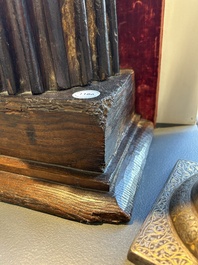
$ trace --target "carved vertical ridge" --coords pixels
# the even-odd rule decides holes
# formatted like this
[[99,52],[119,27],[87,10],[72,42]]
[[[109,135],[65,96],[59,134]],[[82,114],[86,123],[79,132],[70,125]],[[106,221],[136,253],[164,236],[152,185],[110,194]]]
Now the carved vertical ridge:
[[115,74],[119,72],[119,59],[118,40],[118,26],[117,21],[116,4],[116,0],[106,0],[107,16],[109,32],[109,41],[111,54],[110,57],[111,57],[110,59],[112,70],[112,74]]
[[68,56],[67,55],[69,72],[71,86],[78,86],[80,83],[81,78],[80,75],[80,64],[77,57],[76,32],[74,31],[75,25],[74,0],[61,0],[60,2],[61,4],[61,8],[60,6],[61,11],[61,15],[63,31],[64,39],[65,44]]
[[31,89],[30,81],[28,75],[28,71],[25,59],[25,56],[23,48],[20,34],[18,34],[19,30],[19,27],[15,8],[14,1],[8,1],[10,0],[3,2],[4,1],[1,2],[5,4],[5,13],[8,14],[4,18],[6,22],[5,26],[7,30],[8,34],[8,43],[10,44],[12,52],[12,58],[14,58],[15,62],[15,68],[17,80],[16,79],[17,87],[17,92],[20,93],[18,92],[30,91]]
[[0,36],[0,75],[1,79],[0,92],[6,91],[11,95],[27,92],[31,92],[34,94],[39,94],[49,90],[55,91],[70,88],[76,86],[83,86],[89,84],[94,80],[101,81],[119,72],[118,43],[117,28],[116,5],[116,1],[104,0],[24,0],[17,1],[12,0],[0,0],[1,9]]
[[86,0],[87,18],[88,27],[89,35],[90,48],[92,65],[93,73],[93,79],[95,80],[99,80],[98,65],[98,56],[96,39],[97,33],[96,16],[94,4],[94,0]]
[[52,55],[47,27],[46,19],[44,11],[43,1],[41,0],[30,0],[28,3],[28,11],[29,11],[32,28],[35,40],[36,40],[36,49],[38,54],[38,58],[41,70],[45,90],[57,90],[57,84],[55,74],[54,65],[52,57]]
[[97,48],[98,58],[97,56],[99,69],[98,68],[99,78],[102,80],[106,79],[107,77],[111,75],[110,62],[109,57],[110,59],[109,46],[109,40],[107,23],[106,4],[105,0],[95,0],[95,5],[96,19],[97,33],[96,38]]
[[90,50],[89,37],[87,19],[87,15],[85,3],[85,0],[76,0],[74,1],[75,5],[75,29],[76,33],[77,49],[78,59],[80,63],[81,81],[83,86],[84,85],[90,83],[93,78],[92,74],[92,70],[91,57]]
[[27,11],[26,2],[25,0],[18,1],[10,0],[6,0],[6,4],[8,19],[8,26],[10,30],[9,35],[10,33],[11,46],[12,44],[16,54],[16,63],[19,68],[18,70],[19,80],[19,92],[32,91],[33,94],[38,94],[43,92],[43,86],[41,78],[40,70],[39,65],[36,54],[34,41]]
[[[13,63],[10,55],[9,46],[6,36],[4,26],[3,28],[2,18],[0,17],[0,88],[0,92],[7,91],[11,95],[17,94],[16,93],[16,85],[14,73],[13,68]],[[0,16],[3,15],[0,12]]]
[[53,60],[54,61],[55,73],[58,86],[61,89],[70,87],[69,71],[68,66],[67,56],[65,47],[64,42],[63,32],[61,19],[60,6],[58,1],[56,0],[46,0],[42,3],[44,3],[45,14],[47,18],[47,25],[51,47]]

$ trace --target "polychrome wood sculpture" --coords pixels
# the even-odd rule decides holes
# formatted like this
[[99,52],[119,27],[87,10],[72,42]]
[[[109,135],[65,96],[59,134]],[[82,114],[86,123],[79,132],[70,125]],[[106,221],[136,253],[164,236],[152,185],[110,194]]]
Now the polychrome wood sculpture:
[[0,0],[1,7],[0,22],[0,131],[1,135],[0,148],[0,197],[1,201],[13,203],[66,218],[86,222],[108,222],[117,223],[129,220],[133,204],[134,197],[152,138],[152,123],[141,119],[135,112],[134,105],[134,75],[132,70],[124,70],[119,73],[116,9],[115,1],[109,0],[86,0],[81,1],[49,0],[34,0],[30,1]]

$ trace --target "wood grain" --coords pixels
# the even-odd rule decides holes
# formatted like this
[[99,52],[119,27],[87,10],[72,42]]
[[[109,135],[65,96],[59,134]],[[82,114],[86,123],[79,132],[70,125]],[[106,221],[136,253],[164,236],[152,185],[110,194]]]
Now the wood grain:
[[80,64],[77,53],[76,33],[75,26],[75,16],[74,1],[72,0],[62,0],[60,6],[62,24],[64,40],[66,49],[67,51],[67,56],[69,71],[70,81],[71,87],[76,86],[82,83],[81,79]]
[[[145,163],[152,137],[153,126],[151,122],[140,120],[137,123],[130,126],[129,133],[123,141],[124,149],[122,152],[118,152],[114,160],[113,167],[113,175],[108,178],[110,182],[110,191],[100,190],[93,190],[66,185],[57,181],[61,180],[58,177],[56,182],[49,181],[22,175],[3,171],[0,171],[0,200],[4,202],[8,202],[36,210],[59,216],[65,218],[87,223],[99,223],[103,222],[114,223],[119,223],[126,222],[130,220],[131,213],[135,196],[137,189]],[[21,170],[25,173],[32,169],[33,175],[36,170],[41,172],[45,165],[35,166],[35,164],[15,159],[15,164],[12,158],[0,157],[0,169],[4,164],[4,170],[9,170],[13,166]],[[80,177],[86,182],[89,177],[88,173],[84,171],[84,176],[70,175],[75,180]],[[60,169],[58,170],[51,166],[49,166],[48,170],[50,174],[57,173],[61,173]],[[107,169],[106,174],[110,173]],[[26,169],[30,166],[33,168]]]
[[0,95],[0,130],[1,136],[0,149],[2,155],[9,156],[46,163],[86,170],[99,172],[103,172],[120,143],[126,129],[130,124],[134,109],[133,98],[134,90],[131,72],[126,72],[107,81],[92,84],[89,88],[100,92],[102,94],[98,98],[86,100],[72,98],[74,92],[82,90],[82,88],[74,88],[57,93],[50,92],[35,96],[29,95],[21,95],[12,97]]
[[[0,155],[0,170],[3,171],[19,174],[35,178],[40,179],[56,182],[73,186],[90,189],[95,190],[105,191],[109,191],[109,187],[110,185],[108,176],[95,172],[84,171],[66,167],[55,165],[42,163],[28,160],[5,156]],[[108,172],[111,174],[113,172]]]
[[87,190],[78,189],[53,183],[49,183],[19,175],[0,171],[0,199],[1,201],[19,205],[29,208],[72,220],[88,223],[97,223],[106,222],[117,223],[129,221],[130,217],[121,210],[117,204],[115,198],[111,197],[109,193],[99,193]]
[[83,188],[102,191],[109,191],[111,186],[111,181],[117,173],[117,168],[119,164],[128,143],[130,138],[132,138],[137,132],[139,136],[141,134],[138,133],[140,120],[140,115],[134,115],[130,124],[126,131],[125,135],[121,142],[115,151],[108,165],[105,169],[104,173],[97,172],[84,170],[77,170],[77,168],[72,168],[56,165],[38,162],[25,159],[16,158],[10,156],[6,156],[0,155],[0,170],[3,171],[24,175],[35,178],[42,179]]
[[127,70],[120,75],[111,78],[107,81],[94,83],[89,88],[101,92],[98,97],[90,99],[79,99],[73,98],[72,94],[83,89],[78,87],[58,92],[47,92],[38,96],[28,95],[20,95],[12,97],[4,95],[0,96],[0,129],[1,137],[0,148],[1,152],[0,159],[0,201],[12,203],[65,218],[87,223],[98,223],[102,222],[119,223],[129,221],[133,205],[134,199],[145,163],[152,137],[153,123],[142,120],[139,115],[134,115],[134,74]]

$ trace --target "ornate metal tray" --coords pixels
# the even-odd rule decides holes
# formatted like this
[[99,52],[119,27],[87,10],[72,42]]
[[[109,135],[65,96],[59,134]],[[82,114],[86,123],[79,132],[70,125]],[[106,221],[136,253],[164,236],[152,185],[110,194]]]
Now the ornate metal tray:
[[198,163],[183,160],[179,160],[176,165],[168,181],[155,204],[152,210],[146,219],[138,235],[131,246],[128,256],[129,260],[136,264],[150,264],[157,265],[161,264],[182,265],[193,265],[198,264]]

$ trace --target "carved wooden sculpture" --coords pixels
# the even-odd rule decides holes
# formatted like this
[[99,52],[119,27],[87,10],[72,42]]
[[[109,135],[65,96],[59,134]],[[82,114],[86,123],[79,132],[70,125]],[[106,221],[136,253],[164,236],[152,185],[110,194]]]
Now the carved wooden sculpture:
[[28,0],[0,0],[1,7],[0,22],[0,132],[1,136],[0,147],[0,197],[1,201],[9,202],[71,219],[87,222],[112,222],[116,223],[129,220],[133,203],[133,199],[144,164],[152,137],[152,123],[141,119],[135,114],[134,103],[134,76],[132,71],[123,71],[118,74],[119,67],[115,1],[109,0],[71,0],[67,1],[63,0]]
[[1,18],[0,23],[1,33],[1,72],[2,88],[12,94],[21,93],[25,91],[32,91],[33,94],[39,94],[45,91],[52,90],[59,90],[81,85],[87,85],[93,80],[104,80],[109,76],[119,73],[118,44],[117,25],[116,18],[115,1],[95,0],[74,0],[65,1],[49,0],[44,1],[40,0],[31,1],[23,0],[18,1],[10,0],[1,0]]

